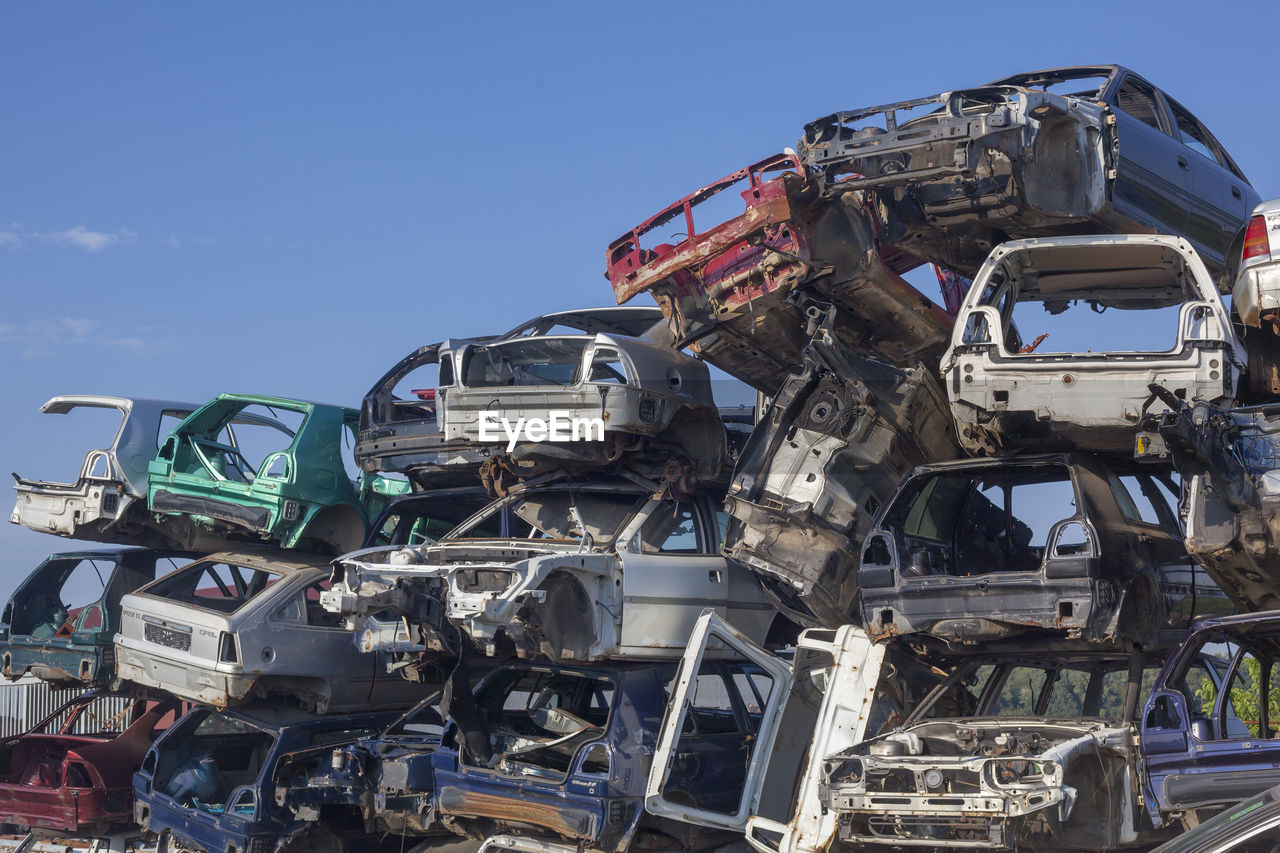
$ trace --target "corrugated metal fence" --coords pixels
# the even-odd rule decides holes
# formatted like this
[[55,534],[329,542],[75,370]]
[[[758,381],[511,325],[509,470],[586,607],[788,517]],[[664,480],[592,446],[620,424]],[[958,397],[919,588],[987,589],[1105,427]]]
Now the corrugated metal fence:
[[[83,691],[78,688],[53,690],[47,683],[32,676],[26,676],[16,682],[0,681],[0,736],[8,736],[26,731]],[[98,712],[90,717],[83,717],[77,722],[76,731],[84,730],[89,731],[108,729],[119,730],[117,725],[104,725],[104,720],[124,711],[130,701],[122,697],[107,697],[100,701]]]

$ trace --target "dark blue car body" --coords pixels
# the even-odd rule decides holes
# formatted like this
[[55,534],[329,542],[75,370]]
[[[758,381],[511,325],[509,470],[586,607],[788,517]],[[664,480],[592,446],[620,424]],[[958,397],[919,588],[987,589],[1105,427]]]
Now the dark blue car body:
[[371,712],[348,715],[314,716],[279,702],[221,711],[198,707],[187,714],[154,743],[133,779],[135,822],[160,837],[158,850],[172,850],[175,843],[216,853],[270,853],[283,840],[290,840],[289,851],[339,849],[343,834],[363,835],[363,825],[356,813],[327,814],[323,807],[299,814],[278,804],[277,770],[301,753],[329,755],[334,747],[381,732],[396,716],[389,712]]
[[1280,610],[1201,620],[1197,622],[1165,664],[1146,703],[1141,719],[1140,744],[1144,764],[1147,809],[1157,826],[1180,819],[1190,826],[1212,811],[1247,798],[1280,783],[1280,710],[1274,702],[1258,701],[1280,686]]
[[[732,838],[725,833],[646,814],[644,797],[656,736],[667,707],[668,687],[677,672],[674,661],[581,667],[531,664],[505,666],[492,671],[476,688],[474,713],[464,715],[453,709],[439,748],[432,753],[436,814],[446,826],[474,838],[499,833],[567,838],[571,843],[603,851],[622,851],[632,845],[690,850],[715,846]],[[673,773],[690,804],[732,812],[744,787],[747,753],[743,747],[757,731],[764,699],[752,681],[758,670],[738,663],[706,662],[698,678],[716,698],[705,709],[693,711]]]

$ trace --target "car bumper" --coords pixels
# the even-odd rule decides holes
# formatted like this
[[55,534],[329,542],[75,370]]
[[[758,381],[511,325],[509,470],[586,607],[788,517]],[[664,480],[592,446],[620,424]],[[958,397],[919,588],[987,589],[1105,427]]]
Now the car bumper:
[[1280,311],[1280,263],[1273,262],[1253,266],[1241,272],[1235,284],[1232,295],[1232,305],[1246,326],[1261,327],[1263,314]]
[[118,641],[116,647],[117,657],[116,674],[119,679],[147,687],[152,687],[169,692],[179,698],[220,707],[224,707],[233,701],[244,699],[251,694],[257,679],[256,675],[223,673],[206,667],[161,657],[134,649]]

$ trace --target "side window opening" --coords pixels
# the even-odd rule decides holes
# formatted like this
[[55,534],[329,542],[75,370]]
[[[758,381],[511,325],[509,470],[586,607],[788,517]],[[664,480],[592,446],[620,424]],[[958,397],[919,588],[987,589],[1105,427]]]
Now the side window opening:
[[[452,356],[445,355],[440,363],[433,361],[412,368],[394,384],[391,390],[390,419],[396,421],[434,420],[437,416],[437,388],[452,383]],[[446,374],[446,362],[449,367]],[[446,377],[451,381],[446,383]]]
[[303,594],[304,607],[307,625],[314,627],[333,628],[341,628],[343,623],[342,615],[325,610],[320,603],[320,595],[330,588],[331,581],[327,578],[307,587]]
[[104,617],[100,607],[93,606],[103,595],[116,566],[112,561],[88,559],[71,559],[51,563],[42,573],[42,582],[33,586],[27,600],[14,614],[13,634],[25,634],[37,639],[46,639],[58,636],[69,636],[74,629],[94,630],[102,627]]
[[700,529],[695,505],[687,500],[659,505],[641,528],[640,536],[644,552],[651,553],[698,554],[707,552]]
[[1157,130],[1164,132],[1159,119],[1159,110],[1153,90],[1131,78],[1125,81],[1116,96],[1116,107],[1130,116]]
[[626,370],[619,354],[612,350],[599,349],[594,353],[590,369],[589,382],[596,383],[624,385],[628,384]]
[[722,664],[704,661],[690,686],[679,746],[662,789],[662,795],[667,801],[725,814],[736,814],[742,799],[748,767],[757,741],[751,737],[758,729],[762,714],[752,707],[763,708],[775,686],[769,675],[744,661]]
[[1170,99],[1170,109],[1184,145],[1198,154],[1219,165],[1224,165],[1218,154],[1215,146],[1202,126],[1188,111],[1180,105]]

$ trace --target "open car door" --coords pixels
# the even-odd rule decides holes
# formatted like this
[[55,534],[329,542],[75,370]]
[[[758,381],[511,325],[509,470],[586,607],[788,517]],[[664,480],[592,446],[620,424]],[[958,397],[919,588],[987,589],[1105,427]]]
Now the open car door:
[[[646,791],[646,809],[653,814],[691,823],[745,832],[752,846],[767,853],[818,849],[821,839],[834,836],[834,819],[823,816],[817,789],[821,776],[821,758],[864,739],[884,652],[859,629],[848,625],[836,630],[816,629],[802,633],[793,665],[759,648],[713,612],[705,612],[698,620],[684,655],[663,722]],[[704,670],[703,658],[712,642],[718,649],[726,646],[763,672],[753,680],[759,693],[768,681],[768,696],[760,705],[756,731],[745,739],[745,773],[737,800],[717,808],[692,802],[678,778],[680,765],[696,752],[699,723],[698,675]]]

